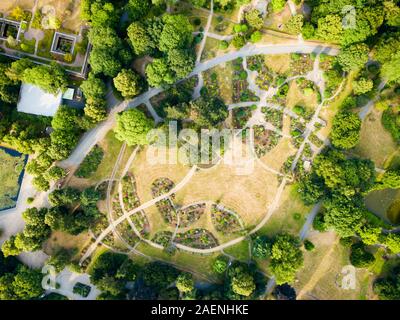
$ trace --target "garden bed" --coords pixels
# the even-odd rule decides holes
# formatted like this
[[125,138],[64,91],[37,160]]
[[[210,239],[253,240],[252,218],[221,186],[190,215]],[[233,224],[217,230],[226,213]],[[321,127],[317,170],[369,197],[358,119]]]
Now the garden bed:
[[[165,222],[173,226],[177,226],[177,213],[172,203],[172,199],[175,197],[173,193],[171,196],[165,199],[158,201],[156,205],[162,216]],[[151,190],[154,199],[160,196],[169,192],[174,186],[174,182],[167,178],[159,178],[153,182]]]
[[207,249],[212,248],[218,246],[218,241],[212,233],[208,230],[202,229],[196,228],[198,229],[192,229],[186,232],[177,234],[174,240],[177,243],[190,247],[200,249]]
[[125,210],[129,212],[140,205],[140,201],[138,195],[137,196],[136,182],[135,177],[130,173],[127,174],[127,175],[123,177],[121,182],[122,188],[122,196]]
[[274,126],[276,129],[281,130],[282,130],[283,126],[283,111],[275,109],[264,107],[263,106],[262,111],[265,116],[265,120]]
[[188,206],[178,210],[178,212],[180,220],[179,227],[182,228],[187,227],[194,223],[195,222],[200,219],[200,218],[204,213],[206,208],[206,204],[204,203],[200,203],[202,204],[197,204]]
[[271,131],[260,125],[258,125],[253,127],[254,133],[254,150],[256,154],[256,156],[260,158],[264,156],[267,152],[271,150],[278,145],[279,142],[281,138],[281,136],[276,132]]
[[213,224],[216,230],[224,234],[231,234],[239,232],[243,229],[243,223],[240,219],[238,214],[223,207],[219,205],[213,204],[211,211],[211,216]]
[[243,65],[243,58],[238,58],[232,62],[234,71],[232,81],[233,93],[232,100],[234,103],[252,101],[256,102],[260,100],[255,94],[255,93],[248,89],[248,84],[247,79],[248,75],[246,71],[244,70]]
[[292,55],[291,53],[290,72],[291,70],[290,75],[292,76],[303,75],[313,70],[313,61],[310,56],[311,55],[307,54],[293,53]]
[[154,242],[164,247],[168,247],[172,239],[173,233],[169,231],[160,231],[155,234],[152,240]]

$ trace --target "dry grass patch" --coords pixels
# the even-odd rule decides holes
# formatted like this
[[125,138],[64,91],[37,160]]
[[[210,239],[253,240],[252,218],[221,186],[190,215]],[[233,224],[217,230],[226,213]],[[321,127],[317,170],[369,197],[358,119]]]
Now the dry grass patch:
[[226,104],[231,104],[232,102],[232,97],[233,93],[232,88],[233,66],[232,63],[228,62],[221,65],[213,69],[217,73],[218,77],[219,91],[220,96]]
[[382,113],[374,109],[366,118],[363,122],[360,137],[360,141],[354,150],[354,153],[364,158],[368,158],[374,161],[377,167],[384,168],[389,164],[392,154],[395,153],[398,148],[389,132],[382,126],[381,119]]
[[298,280],[295,285],[298,293],[298,299],[311,300],[317,299],[330,300],[347,300],[364,299],[371,296],[371,290],[372,282],[368,271],[364,269],[356,269],[356,289],[346,290],[340,287],[342,276],[342,268],[350,264],[349,259],[349,249],[342,246],[339,242],[339,240],[335,233],[331,232],[323,233],[313,232],[309,238],[316,246],[314,252],[305,252],[305,262],[304,267],[297,275]]
[[90,243],[91,237],[89,233],[87,232],[82,233],[77,236],[75,236],[59,231],[53,231],[50,237],[44,245],[44,252],[49,255],[51,255],[60,247],[64,248],[69,249],[77,248],[79,253],[84,248]]
[[284,74],[288,72],[290,67],[290,63],[291,59],[289,54],[276,54],[274,55],[264,55],[264,59],[266,66],[272,70],[273,71],[279,74]]
[[296,81],[291,81],[287,97],[287,107],[292,108],[297,105],[303,106],[304,107],[308,110],[315,110],[315,109],[318,105],[317,94],[314,90],[312,94],[306,96],[299,87]]
[[299,196],[295,185],[290,185],[285,188],[281,198],[279,206],[274,212],[269,220],[263,228],[261,229],[260,234],[265,234],[268,236],[273,236],[279,233],[287,232],[295,235],[299,233],[304,223],[307,216],[311,209],[311,207],[305,206]]
[[205,171],[198,172],[184,188],[176,194],[176,203],[180,205],[184,205],[199,201],[208,200],[218,202],[239,214],[243,220],[246,227],[254,225],[264,216],[268,206],[272,201],[275,195],[278,184],[276,177],[262,168],[260,164],[255,163],[254,171],[249,175],[237,175],[235,168],[224,164],[219,165]]
[[[279,142],[277,146],[267,153],[265,156],[260,159],[264,164],[273,169],[279,172],[283,165],[289,156],[295,154],[297,150],[292,144],[290,138],[284,138],[282,137]],[[285,133],[285,127],[284,130]]]
[[1,0],[0,3],[0,11],[2,12],[6,12],[10,11],[17,6],[18,6],[25,10],[32,10],[34,3],[34,1],[30,0]]

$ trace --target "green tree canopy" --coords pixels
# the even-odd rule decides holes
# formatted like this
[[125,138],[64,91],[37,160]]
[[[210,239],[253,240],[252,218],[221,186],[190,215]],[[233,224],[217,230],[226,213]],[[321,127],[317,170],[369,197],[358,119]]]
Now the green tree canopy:
[[126,141],[128,145],[145,145],[149,143],[147,139],[147,135],[150,130],[154,127],[154,122],[146,117],[144,113],[136,109],[131,109],[121,113],[117,115],[117,125],[115,129],[116,138],[121,141]]

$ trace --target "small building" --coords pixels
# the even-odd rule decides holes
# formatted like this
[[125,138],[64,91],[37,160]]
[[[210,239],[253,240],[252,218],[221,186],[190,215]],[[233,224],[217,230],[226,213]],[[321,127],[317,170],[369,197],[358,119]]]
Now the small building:
[[21,32],[21,22],[0,18],[0,39],[2,40],[6,40],[10,36],[15,39],[18,40]]
[[55,32],[51,48],[51,53],[63,55],[68,54],[73,54],[77,38],[75,35],[65,34],[66,33]]
[[20,97],[17,106],[17,111],[31,114],[47,116],[54,116],[58,108],[62,102],[62,93],[60,92],[56,95],[51,94],[44,91],[40,88],[31,84],[23,83],[21,86]]
[[62,104],[72,108],[79,109],[83,109],[85,105],[83,94],[83,93],[80,88],[74,87],[73,88],[72,86],[67,88],[62,97]]

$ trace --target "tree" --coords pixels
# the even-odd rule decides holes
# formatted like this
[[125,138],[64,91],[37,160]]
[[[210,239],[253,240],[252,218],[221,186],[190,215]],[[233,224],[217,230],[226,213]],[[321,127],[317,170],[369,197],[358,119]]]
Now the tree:
[[151,63],[146,66],[146,74],[148,83],[152,87],[158,87],[173,84],[176,80],[174,72],[170,69],[167,58],[161,58],[159,59],[154,59]]
[[369,49],[367,45],[363,43],[359,44],[352,45],[341,50],[341,51],[337,58],[338,63],[341,65],[344,71],[352,71],[357,70],[361,68],[365,65],[368,60]]
[[51,124],[53,129],[55,130],[74,131],[79,131],[79,126],[76,124],[79,123],[80,115],[78,110],[67,106],[62,105],[57,109],[56,113],[53,117]]
[[139,22],[134,22],[129,26],[127,31],[130,43],[136,55],[143,55],[151,52],[155,48],[155,44],[147,30],[143,24]]
[[315,33],[316,37],[323,40],[332,41],[336,42],[340,40],[343,31],[342,26],[342,18],[338,15],[332,14],[330,14],[318,19],[318,25],[317,29]]
[[26,58],[22,58],[24,59],[17,60],[11,63],[11,65],[8,70],[5,71],[6,76],[15,82],[22,81],[23,77],[23,74],[26,69],[31,69],[34,65],[34,63],[30,60]]
[[156,289],[166,288],[178,278],[179,272],[175,268],[165,264],[158,262],[150,262],[144,267],[143,272],[143,279],[145,284]]
[[194,282],[192,274],[188,273],[181,273],[177,278],[176,282],[176,286],[178,290],[182,293],[188,293],[194,290]]
[[102,73],[107,76],[114,77],[118,74],[122,67],[121,62],[115,57],[114,53],[107,48],[95,48],[91,52],[90,58],[90,62],[93,72],[96,74]]
[[36,177],[34,177],[32,181],[32,184],[37,190],[42,191],[44,192],[49,190],[50,189],[50,185],[48,180],[42,175]]
[[352,265],[358,268],[365,268],[369,266],[375,261],[375,257],[371,253],[367,251],[362,243],[356,243],[351,246],[350,263],[351,261]]
[[173,49],[181,48],[182,49],[188,47],[191,43],[193,38],[192,34],[193,28],[186,16],[178,14],[179,15],[173,15],[165,14],[162,19],[164,26],[160,36],[159,49],[164,52],[167,52]]
[[149,0],[129,0],[128,4],[126,5],[131,20],[135,21],[140,19],[146,16],[149,11],[151,7],[151,1]]
[[115,88],[119,91],[124,98],[130,99],[138,95],[142,91],[143,87],[141,79],[139,75],[132,70],[122,69],[117,76],[113,80]]
[[258,10],[254,8],[244,13],[244,18],[247,24],[252,28],[259,30],[264,26],[264,21],[261,14]]
[[246,43],[246,40],[244,36],[240,34],[237,34],[233,37],[232,42],[233,46],[237,49],[239,49],[243,47]]
[[260,41],[261,41],[262,37],[262,35],[260,31],[255,31],[255,32],[251,34],[250,39],[250,40],[252,43],[256,43]]
[[391,60],[383,64],[381,71],[382,76],[388,80],[388,81],[400,83],[400,54],[399,52],[394,55],[393,56]]
[[84,94],[86,99],[91,98],[104,99],[106,94],[107,89],[105,84],[102,80],[98,78],[92,73],[90,73],[88,77],[88,79],[83,81],[80,87],[82,90]]
[[175,72],[175,78],[180,79],[187,77],[193,69],[195,65],[195,56],[194,52],[187,50],[172,49],[168,53],[168,60],[170,68]]
[[102,99],[98,99],[88,98],[86,102],[84,110],[85,116],[87,118],[94,124],[102,121],[106,119],[107,118],[106,101]]
[[362,125],[361,119],[356,114],[349,112],[339,112],[335,117],[333,121],[333,128],[331,134],[331,139],[332,143],[335,147],[345,149],[349,149],[354,147],[358,144],[360,137],[361,123]]
[[88,187],[90,188],[86,188],[81,194],[80,199],[82,205],[85,206],[96,205],[99,200],[100,200],[101,196],[99,191],[98,191],[93,187]]
[[119,21],[119,16],[117,10],[114,5],[110,2],[106,2],[102,0],[94,0],[90,7],[90,18],[92,27],[97,27],[108,26],[112,27],[116,26]]
[[144,113],[136,109],[131,109],[121,113],[117,115],[117,125],[115,129],[116,138],[121,141],[126,141],[129,146],[136,145],[145,145],[149,143],[147,139],[147,135],[150,130],[154,127],[154,122],[148,119]]
[[18,248],[15,244],[15,242],[16,236],[11,236],[10,238],[3,243],[1,249],[3,253],[4,257],[15,256],[20,255],[18,254],[22,253],[22,250]]
[[372,90],[373,86],[373,82],[371,79],[361,78],[358,80],[353,82],[353,88],[354,94],[358,95],[370,92]]
[[30,68],[24,69],[22,76],[22,81],[39,87],[45,91],[54,94],[58,93],[60,91],[64,91],[68,84],[68,80],[66,74],[64,70],[60,65],[52,61],[50,65],[41,65]]
[[221,255],[217,257],[213,264],[213,271],[218,274],[222,274],[227,270],[229,261],[227,258]]
[[296,271],[303,266],[303,254],[300,248],[300,244],[299,239],[287,234],[282,234],[275,237],[271,250],[271,262],[270,267],[271,273],[275,276],[277,284],[289,283],[293,281],[295,277]]
[[89,30],[88,37],[89,40],[92,45],[97,48],[111,48],[115,51],[116,51],[122,46],[122,42],[113,28],[100,26],[101,27],[94,27]]
[[26,300],[35,298],[39,296],[44,293],[44,289],[43,289],[41,284],[43,276],[41,272],[37,270],[32,270],[25,266],[21,266],[18,271],[13,280],[12,285],[14,293],[17,295],[18,299]]
[[248,273],[244,272],[241,272],[232,277],[231,284],[231,285],[233,292],[239,295],[243,296],[248,297],[253,293],[256,288],[256,285],[255,285],[253,276]]
[[392,254],[396,254],[400,253],[400,235],[398,234],[392,233],[388,233],[384,238],[383,242],[387,247],[390,251]]
[[295,14],[297,15],[292,16],[286,24],[285,27],[288,32],[292,34],[298,34],[302,32],[303,25],[304,21],[304,16],[300,14]]
[[385,18],[386,21],[389,26],[399,27],[400,25],[400,7],[393,1],[384,1]]
[[375,227],[368,225],[363,225],[357,232],[357,233],[360,237],[363,243],[367,245],[374,245],[378,243],[379,243],[379,238],[382,232],[380,227]]
[[71,262],[72,257],[77,253],[77,249],[68,249],[61,247],[47,260],[47,264],[54,267],[56,272],[58,273],[64,270],[64,268],[68,266]]
[[167,114],[167,118],[171,119],[182,120],[189,118],[193,121],[193,126],[196,128],[212,128],[218,125],[227,118],[228,114],[227,109],[224,103],[219,98],[215,97],[202,96],[198,99],[187,103],[183,103],[177,106],[173,107],[167,107],[165,110]]
[[272,9],[273,12],[278,12],[282,10],[285,7],[287,0],[271,0],[270,5]]

